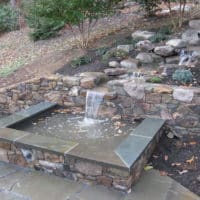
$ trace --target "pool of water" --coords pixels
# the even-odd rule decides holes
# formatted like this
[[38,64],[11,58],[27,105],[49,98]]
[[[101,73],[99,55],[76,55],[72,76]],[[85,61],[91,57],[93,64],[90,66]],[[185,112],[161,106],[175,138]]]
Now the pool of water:
[[87,140],[94,140],[98,139],[100,140],[104,140],[108,139],[112,137],[125,136],[134,130],[137,124],[135,122],[125,121],[117,119],[113,120],[107,118],[100,120],[95,120],[95,121],[88,119],[84,119],[84,113],[78,114],[70,113],[66,113],[61,109],[57,109],[59,110],[54,110],[40,115],[31,119],[25,121],[25,122],[18,124],[14,127],[16,129],[43,135],[55,136],[63,139],[80,141]]

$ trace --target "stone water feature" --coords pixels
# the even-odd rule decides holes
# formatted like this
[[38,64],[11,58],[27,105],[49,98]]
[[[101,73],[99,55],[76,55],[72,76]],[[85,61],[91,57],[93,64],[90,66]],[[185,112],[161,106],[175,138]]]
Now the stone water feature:
[[[158,63],[164,61],[169,63],[168,70],[172,65],[172,59],[177,60],[177,53],[174,44],[156,47],[145,48],[148,52],[140,52],[139,60],[129,58],[113,64],[120,68],[120,73],[112,70],[103,72],[89,72],[73,76],[59,76],[45,77],[31,80],[5,88],[0,90],[0,107],[3,111],[13,113],[13,114],[0,120],[0,147],[1,155],[0,160],[28,167],[81,181],[88,181],[91,183],[98,183],[124,191],[128,191],[138,180],[144,167],[147,162],[163,131],[165,121],[172,132],[184,134],[190,133],[194,134],[200,131],[199,121],[200,89],[193,87],[182,87],[171,85],[153,84],[145,82],[146,74],[138,70],[138,62],[145,60],[144,56],[149,56],[144,63],[146,68],[154,62]],[[100,131],[103,135],[93,134],[98,128],[92,128],[88,126],[92,133],[88,135],[87,130],[82,130],[86,127],[79,124],[84,122],[84,114],[82,111],[85,105],[86,93],[88,89],[97,89],[102,82],[106,90],[104,97],[100,97],[99,103],[103,99],[101,106],[101,115],[100,119],[106,119],[104,124],[99,122],[105,132]],[[63,111],[56,107],[58,104],[65,107]],[[78,130],[71,132],[72,127]],[[72,125],[66,124],[68,120]],[[88,115],[92,116],[96,111]],[[134,119],[139,120],[136,124]],[[138,72],[142,73],[138,77]],[[81,129],[82,133],[77,131]],[[68,110],[72,110],[71,114]]]
[[71,178],[76,180],[102,184],[108,187],[113,187],[118,190],[129,191],[132,185],[136,183],[140,176],[144,166],[147,162],[161,135],[163,130],[161,129],[165,121],[160,119],[146,119],[139,125],[133,121],[123,121],[119,116],[112,119],[106,118],[102,119],[98,119],[98,110],[104,98],[103,94],[95,91],[88,91],[86,97],[86,110],[85,114],[80,111],[79,113],[75,112],[71,108],[71,112],[65,108],[58,107],[54,104],[46,102],[38,104],[29,108],[16,113],[0,121],[1,128],[0,131],[0,149],[1,153],[0,160],[23,166],[33,167],[37,170],[48,172],[60,176]]

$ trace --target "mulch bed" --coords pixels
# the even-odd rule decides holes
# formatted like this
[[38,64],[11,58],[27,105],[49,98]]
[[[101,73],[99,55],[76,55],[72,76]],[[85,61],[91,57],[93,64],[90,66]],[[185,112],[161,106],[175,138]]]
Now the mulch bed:
[[181,138],[175,138],[171,139],[164,135],[163,135],[150,160],[150,164],[156,169],[160,170],[160,175],[167,175],[174,179],[187,188],[198,195],[200,195],[200,134],[198,135],[185,135]]

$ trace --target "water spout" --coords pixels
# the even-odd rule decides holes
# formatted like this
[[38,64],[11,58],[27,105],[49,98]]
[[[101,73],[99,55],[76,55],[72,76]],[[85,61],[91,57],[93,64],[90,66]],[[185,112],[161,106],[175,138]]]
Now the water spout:
[[[92,91],[88,90],[87,92],[86,99],[85,117],[85,120],[91,119],[97,120],[98,118],[98,111],[101,103],[102,103],[104,95],[104,93],[101,93],[96,91]],[[88,120],[90,121],[92,120]]]

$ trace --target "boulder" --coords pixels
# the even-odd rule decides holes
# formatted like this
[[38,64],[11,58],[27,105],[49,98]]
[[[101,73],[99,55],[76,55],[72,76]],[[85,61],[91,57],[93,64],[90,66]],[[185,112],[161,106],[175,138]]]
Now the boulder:
[[124,74],[128,71],[126,69],[122,68],[107,68],[109,69],[105,69],[104,71],[106,75],[111,76],[115,76]]
[[173,94],[173,98],[177,100],[189,103],[192,101],[194,94],[194,92],[192,90],[180,88],[176,88],[175,90],[174,88]]
[[147,40],[142,40],[144,41],[138,41],[140,42],[136,43],[136,48],[141,51],[150,51],[154,49],[154,46],[151,41]]
[[180,60],[179,56],[172,56],[170,57],[166,57],[165,62],[168,64],[178,64]]
[[182,35],[182,39],[186,42],[191,45],[200,45],[200,27],[199,30],[193,29],[186,30]]
[[117,68],[120,67],[120,63],[116,61],[110,61],[108,65],[109,65],[109,67]]
[[156,54],[160,56],[167,57],[175,55],[175,51],[174,47],[166,45],[167,46],[159,46],[154,48],[155,55]]
[[128,94],[132,97],[137,99],[139,100],[144,98],[145,94],[144,90],[144,86],[143,85],[139,85],[131,82],[128,82],[128,83],[124,85],[124,89],[127,93]]
[[143,38],[143,40],[147,40],[154,36],[156,34],[153,32],[146,31],[142,31],[138,30],[140,31],[136,31],[132,33],[132,38],[134,39],[138,39],[138,38],[142,40]]
[[199,30],[200,28],[200,19],[194,19],[196,20],[191,20],[189,23],[190,28]]
[[67,87],[78,86],[80,82],[80,77],[70,76],[65,76],[61,79],[63,80],[63,85]]
[[139,63],[138,60],[133,59],[131,58],[127,58],[129,59],[122,60],[120,63],[121,67],[129,69],[136,70],[138,66]]
[[140,61],[142,63],[146,64],[155,63],[153,62],[158,63],[163,61],[163,58],[159,56],[152,53],[140,52],[142,53],[139,53],[136,57],[136,59]]
[[118,44],[117,49],[122,50],[128,53],[134,49],[133,45],[119,45]]
[[172,39],[166,42],[167,47],[168,46],[171,46],[175,48],[185,48],[187,46],[187,42],[182,39]]

